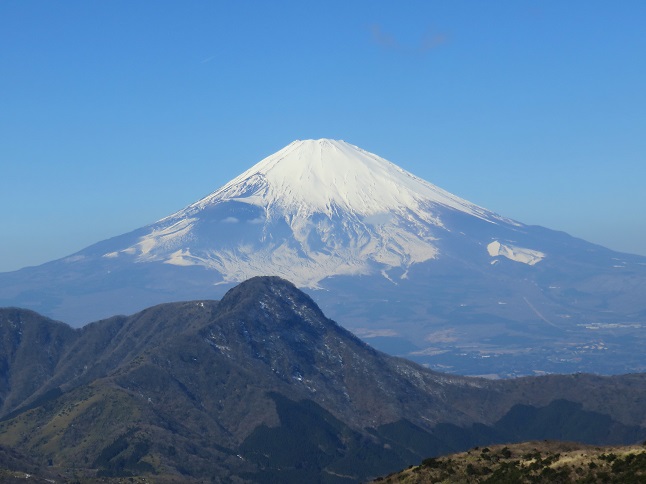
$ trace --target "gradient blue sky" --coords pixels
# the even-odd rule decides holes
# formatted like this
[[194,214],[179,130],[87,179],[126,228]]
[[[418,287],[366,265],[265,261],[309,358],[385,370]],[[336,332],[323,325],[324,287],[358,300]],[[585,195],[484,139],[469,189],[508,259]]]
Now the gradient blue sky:
[[53,1],[2,0],[0,10],[0,272],[64,257],[90,244],[156,221],[213,191],[256,162],[294,140],[310,138],[341,138],[386,158],[421,177],[475,203],[522,222],[557,229],[613,249],[646,255],[646,1],[633,1],[329,1]]

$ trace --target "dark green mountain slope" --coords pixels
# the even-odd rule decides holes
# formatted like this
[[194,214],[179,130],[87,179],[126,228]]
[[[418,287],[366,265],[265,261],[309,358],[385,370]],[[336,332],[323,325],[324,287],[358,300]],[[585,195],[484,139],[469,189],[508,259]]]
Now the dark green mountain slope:
[[566,438],[596,443],[624,443],[646,438],[646,375],[598,377],[588,375],[554,376],[503,381],[458,377],[429,371],[413,363],[379,353],[324,316],[310,298],[283,279],[264,277],[250,280],[230,290],[220,302],[198,301],[159,305],[129,317],[118,316],[74,330],[25,310],[0,309],[0,331],[3,336],[0,443],[64,472],[74,472],[85,477],[155,475],[158,479],[272,482],[357,482],[407,466],[428,456],[463,450],[473,446],[535,438]]

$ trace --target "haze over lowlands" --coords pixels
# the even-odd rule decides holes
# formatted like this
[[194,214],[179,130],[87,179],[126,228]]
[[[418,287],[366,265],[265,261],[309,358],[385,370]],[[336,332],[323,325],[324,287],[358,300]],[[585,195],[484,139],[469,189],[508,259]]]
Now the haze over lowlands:
[[35,1],[0,5],[1,61],[0,219],[0,482],[123,482],[351,483],[378,480],[428,482],[639,482],[646,477],[646,268],[644,90],[646,79],[644,5],[637,2],[450,3],[414,2],[238,3],[50,3]]

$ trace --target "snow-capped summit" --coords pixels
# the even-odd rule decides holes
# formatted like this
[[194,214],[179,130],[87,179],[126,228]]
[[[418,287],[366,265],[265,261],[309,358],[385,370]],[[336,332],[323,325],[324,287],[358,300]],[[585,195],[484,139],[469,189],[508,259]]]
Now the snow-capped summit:
[[323,213],[329,216],[341,211],[367,216],[404,209],[424,212],[424,206],[433,203],[459,210],[486,219],[496,220],[498,216],[413,175],[387,160],[344,141],[320,139],[316,140],[297,140],[261,161],[210,195],[190,206],[184,213],[190,214],[211,204],[230,200],[239,201],[267,208],[270,213],[275,209],[307,216],[316,213]]
[[284,277],[303,287],[317,287],[324,278],[338,275],[381,274],[390,280],[390,270],[398,268],[398,278],[405,277],[410,266],[439,256],[438,234],[447,230],[443,222],[443,212],[456,212],[491,223],[515,224],[513,222],[449,193],[382,158],[343,141],[321,139],[294,142],[260,162],[205,198],[154,224],[133,244],[103,255],[110,258],[134,256],[137,262],[159,261],[180,266],[200,266],[216,271],[226,283],[240,282],[252,276],[269,274]]

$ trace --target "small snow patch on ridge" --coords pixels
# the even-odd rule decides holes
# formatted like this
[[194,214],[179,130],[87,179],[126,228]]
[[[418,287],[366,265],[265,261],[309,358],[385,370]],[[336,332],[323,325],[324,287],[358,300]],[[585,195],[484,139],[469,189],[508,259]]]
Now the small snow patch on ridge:
[[487,248],[488,252],[491,257],[502,256],[514,261],[523,263],[532,266],[541,261],[545,256],[545,254],[539,251],[515,246],[502,244],[497,240],[488,244]]

